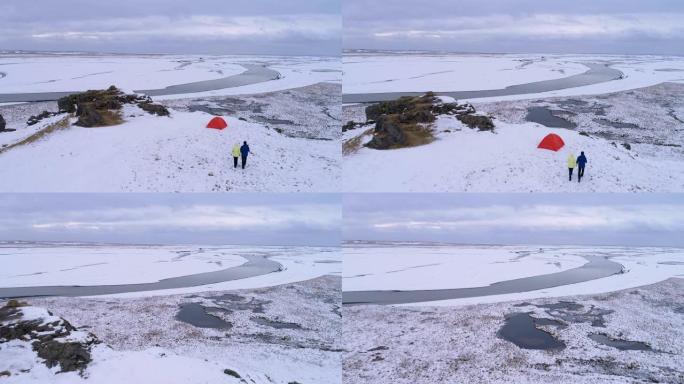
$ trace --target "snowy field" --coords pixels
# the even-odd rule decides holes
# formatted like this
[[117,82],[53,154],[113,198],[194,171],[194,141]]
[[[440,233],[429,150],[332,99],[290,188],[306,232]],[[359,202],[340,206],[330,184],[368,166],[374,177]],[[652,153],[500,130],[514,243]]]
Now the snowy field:
[[343,94],[397,92],[437,92],[500,89],[508,86],[562,78],[586,72],[588,68],[582,63],[606,63],[624,74],[623,79],[585,86],[535,94],[496,97],[487,100],[510,100],[524,98],[598,94],[645,87],[669,81],[684,82],[684,57],[646,56],[551,55],[473,55],[451,54],[421,54],[345,53],[343,60]]
[[[0,71],[5,75],[0,77],[0,94],[75,91],[106,88],[113,84],[124,90],[164,88],[168,86],[216,79],[237,75],[247,70],[242,64],[252,64],[263,65],[280,73],[280,79],[194,95],[198,96],[256,93],[300,87],[321,82],[341,82],[341,66],[339,58],[322,57],[244,56],[153,55],[88,55],[2,54],[0,58]],[[160,98],[176,98],[184,95],[171,95]]]
[[80,244],[58,243],[0,243],[0,263],[4,266],[0,274],[0,287],[16,287],[62,285],[104,285],[155,282],[166,278],[189,275],[226,269],[244,264],[246,255],[264,255],[282,265],[282,271],[248,278],[201,286],[156,291],[124,293],[117,296],[124,297],[152,296],[162,294],[178,294],[211,290],[220,290],[264,287],[312,279],[322,275],[341,275],[341,257],[337,248],[323,247],[229,246],[188,246]]
[[[3,181],[0,188],[4,192],[16,191],[31,192],[112,192],[135,191],[158,192],[259,191],[279,192],[312,191],[324,192],[340,190],[340,151],[338,143],[328,140],[317,140],[286,136],[262,123],[225,116],[229,127],[221,131],[204,127],[213,116],[205,112],[187,112],[171,110],[171,117],[160,117],[149,115],[135,106],[125,106],[123,114],[126,122],[116,126],[96,128],[85,128],[71,125],[76,121],[72,117],[68,128],[58,130],[36,141],[0,153],[0,177]],[[0,134],[0,145],[10,145],[48,127],[65,116],[56,116],[33,126],[8,125],[18,131]],[[230,152],[233,145],[247,141],[252,151],[245,170],[233,168]],[[21,116],[11,120],[18,121],[27,115],[23,106],[11,107]]]
[[[264,255],[283,266],[280,271],[253,277],[192,287],[89,297],[28,298],[28,307],[19,307],[20,315],[5,312],[12,308],[0,308],[0,334],[24,322],[38,321],[27,327],[42,327],[40,332],[29,334],[32,339],[54,334],[57,342],[74,342],[89,350],[91,361],[81,370],[58,373],[64,366],[47,367],[45,358],[39,357],[30,339],[0,338],[0,376],[6,383],[118,383],[122,381],[178,383],[251,383],[255,384],[322,383],[339,383],[341,359],[341,255],[338,248],[282,246],[139,246],[68,243],[12,243],[1,244],[0,258],[3,268],[0,278],[0,287],[57,284],[74,285],[131,283],[228,268],[241,264],[248,255]],[[77,360],[73,355],[63,359],[67,365]],[[197,308],[184,315],[185,307]],[[67,320],[76,330],[62,322]]]
[[[537,99],[529,101],[479,102],[475,104],[477,111],[493,115],[495,127],[494,132],[481,132],[468,128],[452,116],[440,116],[431,127],[436,141],[424,146],[381,151],[363,147],[343,157],[344,191],[367,192],[673,192],[684,191],[684,105],[681,101],[684,94],[684,84],[667,83],[652,87],[597,96]],[[527,107],[545,106],[576,128],[556,128],[525,120]],[[584,178],[578,185],[575,172],[573,182],[568,182],[567,157],[571,153],[577,156],[583,150],[589,159]],[[556,133],[564,139],[565,145],[559,152],[537,149],[538,144],[548,133]],[[362,144],[369,142],[372,125],[344,132],[343,141],[359,138]],[[344,120],[365,121],[363,106],[345,106]]]
[[488,286],[496,282],[552,273],[579,267],[588,262],[583,256],[605,256],[624,267],[624,273],[585,282],[526,292],[440,301],[429,304],[448,306],[583,294],[601,293],[656,283],[672,277],[684,277],[684,249],[670,248],[650,248],[546,246],[457,246],[445,245],[423,246],[399,245],[379,245],[371,246],[348,244],[344,247],[343,291],[379,290],[423,290]]
[[[346,350],[343,365],[343,383],[368,383],[426,384],[431,383],[548,383],[552,384],[575,383],[684,383],[684,323],[682,294],[684,290],[684,279],[673,278],[653,285],[602,294],[550,298],[524,302],[518,301],[457,307],[407,306],[344,306],[343,334]],[[563,344],[565,348],[541,349],[524,349],[499,335],[507,316],[524,313],[549,323],[519,329],[522,339],[530,336],[529,343],[539,339],[539,335],[554,339]],[[622,350],[595,341],[590,335],[597,335],[627,343],[633,342],[644,343],[649,350]]]
[[[29,341],[13,340],[0,344],[0,372],[8,372],[9,376],[2,377],[3,383],[120,383],[124,381],[139,383],[247,383],[259,384],[318,383],[339,383],[341,366],[341,326],[339,277],[327,276],[303,282],[256,290],[214,291],[197,294],[118,299],[112,298],[63,298],[29,299],[30,307],[22,307],[23,317],[0,320],[0,328],[13,322],[35,319],[44,324],[52,323],[58,316],[70,322],[78,330],[55,340],[86,343],[94,337],[101,343],[90,345],[90,362],[82,372],[74,371],[59,373],[61,365],[50,368],[34,352]],[[190,304],[203,306],[206,316],[223,325],[214,327],[198,326],[178,319],[180,309]]]

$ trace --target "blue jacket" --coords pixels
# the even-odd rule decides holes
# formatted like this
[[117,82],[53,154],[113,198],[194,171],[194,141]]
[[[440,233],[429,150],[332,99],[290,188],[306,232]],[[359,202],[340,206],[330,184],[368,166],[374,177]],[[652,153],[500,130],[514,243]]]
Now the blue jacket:
[[240,148],[240,152],[242,156],[243,157],[247,157],[247,156],[250,152],[249,146],[247,144],[243,144]]
[[585,155],[580,155],[577,159],[577,163],[580,167],[584,167],[587,162]]

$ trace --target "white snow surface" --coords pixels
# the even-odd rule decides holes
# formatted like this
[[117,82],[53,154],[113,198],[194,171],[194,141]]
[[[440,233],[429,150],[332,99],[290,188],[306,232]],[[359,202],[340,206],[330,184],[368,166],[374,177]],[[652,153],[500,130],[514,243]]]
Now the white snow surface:
[[192,248],[180,246],[91,246],[26,247],[0,246],[0,262],[4,266],[0,273],[0,287],[44,286],[55,285],[101,285],[130,284],[154,282],[171,277],[201,273],[224,269],[240,265],[247,260],[231,252],[231,248]]
[[77,56],[73,55],[61,56],[50,55],[46,56],[32,55],[0,55],[0,67],[7,76],[0,79],[0,93],[20,93],[77,91],[106,88],[113,84],[122,89],[151,89],[164,88],[170,85],[222,78],[242,73],[245,69],[229,57],[169,56],[126,56],[122,55],[100,56]]
[[394,54],[355,54],[345,56],[343,60],[343,93],[423,92],[430,91],[442,92],[499,89],[512,85],[562,78],[585,72],[587,68],[582,63],[605,63],[625,74],[623,79],[590,85],[540,93],[478,98],[478,102],[527,99],[560,96],[592,95],[641,88],[667,82],[684,82],[684,57],[674,56],[563,55],[526,54],[522,55],[503,54],[497,55],[427,54],[398,55]]
[[[213,116],[203,112],[183,112],[171,110],[171,117],[159,117],[147,114],[136,106],[126,105],[123,111],[124,123],[116,126],[92,128],[74,126],[54,132],[38,141],[0,153],[0,190],[7,192],[120,192],[127,191],[150,192],[264,191],[275,192],[315,191],[320,192],[340,190],[340,149],[339,142],[288,137],[257,123],[252,123],[229,117],[224,117],[230,127],[223,130],[207,129],[206,125]],[[12,144],[47,126],[61,117],[55,117],[28,128],[0,135],[0,144]],[[233,168],[231,153],[233,145],[247,141],[252,151],[245,170]]]
[[[441,115],[432,126],[436,141],[426,145],[390,150],[377,150],[364,147],[343,158],[344,190],[352,192],[645,192],[668,192],[684,190],[684,161],[674,156],[667,156],[668,149],[662,149],[657,156],[637,156],[621,146],[613,146],[610,141],[581,135],[578,131],[547,127],[534,123],[511,124],[496,120],[494,132],[481,132],[467,127],[454,117]],[[567,157],[571,153],[577,157],[582,150],[589,160],[582,183],[577,183],[577,169],[572,182],[568,181]],[[566,145],[557,152],[536,148],[542,139],[549,133],[559,134]],[[360,136],[365,129],[345,131],[344,140]],[[366,144],[372,138],[366,134],[361,141]]]
[[542,55],[443,55],[439,54],[411,55],[348,55],[343,58],[344,77],[343,82],[343,94],[395,92],[422,92],[433,91],[437,92],[500,89],[512,85],[561,78],[585,72],[588,68],[580,63],[561,56],[555,56],[542,59]]
[[[421,305],[449,306],[477,304],[560,296],[602,293],[653,284],[674,277],[684,277],[684,249],[676,248],[644,247],[572,246],[464,246],[446,245],[417,247],[413,246],[376,246],[372,247],[345,245],[343,252],[344,256],[343,291],[375,290],[407,290],[461,288],[486,286],[495,282],[556,272],[577,267],[586,263],[583,255],[602,255],[624,266],[625,273],[610,276],[581,283],[565,285],[536,291],[421,303]],[[427,267],[421,267],[427,264],[438,264]]]
[[0,287],[46,286],[53,285],[102,285],[153,282],[166,278],[219,270],[241,265],[246,261],[241,255],[263,254],[282,265],[282,271],[249,278],[193,287],[107,295],[113,297],[141,297],[236,289],[249,289],[273,286],[312,279],[320,276],[341,274],[341,254],[338,248],[329,247],[279,246],[251,246],[237,245],[215,246],[211,245],[193,246],[78,244],[39,244],[30,243],[23,245],[0,245],[0,261],[5,267],[0,273]]

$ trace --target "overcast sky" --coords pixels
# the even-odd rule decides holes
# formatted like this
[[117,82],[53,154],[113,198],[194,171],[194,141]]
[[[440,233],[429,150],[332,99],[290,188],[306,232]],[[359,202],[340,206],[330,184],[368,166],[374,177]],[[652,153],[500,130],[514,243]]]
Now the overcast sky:
[[126,193],[122,194],[3,194],[0,198],[0,240],[106,242],[144,244],[196,244],[305,245],[340,245],[341,209],[340,196],[327,194],[144,194]]
[[105,1],[79,0],[1,0],[0,5],[0,49],[22,50],[81,51],[139,53],[255,54],[339,55],[341,48],[341,0],[202,0],[182,1],[160,0],[127,0]]
[[343,197],[344,214],[343,240],[433,241],[475,244],[595,245],[616,245],[635,246],[648,245],[684,247],[684,195],[677,194],[394,194],[348,194]]
[[585,0],[563,1],[537,0],[432,0],[425,2],[410,0],[343,0],[344,49],[394,49],[463,51],[467,52],[556,53],[668,54],[684,55],[684,0]]

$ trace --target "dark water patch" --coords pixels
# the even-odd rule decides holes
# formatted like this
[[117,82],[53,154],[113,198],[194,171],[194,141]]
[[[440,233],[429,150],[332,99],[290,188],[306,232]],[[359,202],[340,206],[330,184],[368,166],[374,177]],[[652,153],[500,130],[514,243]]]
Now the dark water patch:
[[614,121],[606,119],[593,119],[593,121],[597,123],[605,126],[609,126],[615,128],[619,128],[636,129],[640,128],[637,124]]
[[623,266],[610,260],[605,256],[581,256],[589,261],[582,266],[554,273],[497,282],[487,286],[477,287],[429,290],[386,290],[364,291],[343,291],[343,303],[348,305],[353,304],[403,304],[476,297],[533,291],[593,280],[623,273]]
[[245,297],[234,294],[222,294],[224,295],[207,298],[211,300],[220,308],[231,311],[250,311],[254,313],[262,314],[265,313],[265,306],[272,302],[269,300],[264,300],[253,298],[249,300]]
[[[248,70],[239,74],[218,79],[208,80],[174,85],[159,89],[135,90],[136,93],[143,93],[152,96],[158,96],[193,93],[204,92],[236,87],[280,79],[280,73],[265,66],[252,64],[240,64]],[[0,94],[0,103],[9,102],[24,102],[55,101],[62,97],[87,90],[86,89],[72,91],[56,92],[19,93],[9,94]]]
[[527,113],[525,117],[526,121],[537,123],[543,125],[547,127],[566,128],[575,128],[578,126],[576,124],[563,118],[554,115],[554,111],[550,110],[545,107],[538,107],[530,107],[527,109]]
[[554,103],[556,105],[561,108],[565,110],[571,111],[575,113],[590,113],[601,116],[605,116],[606,112],[605,109],[610,106],[597,103],[590,103],[586,101],[582,100],[574,99],[565,99]]
[[628,350],[653,351],[651,347],[647,344],[643,342],[635,341],[624,340],[612,338],[604,334],[597,333],[593,333],[588,335],[589,338],[598,343],[604,345],[613,347],[623,351]]
[[229,323],[216,316],[209,313],[205,307],[198,303],[186,303],[180,305],[180,311],[176,314],[175,319],[192,325],[196,327],[203,328],[226,329],[232,328],[232,324]]
[[[510,86],[502,89],[469,91],[441,92],[436,92],[437,95],[449,96],[459,100],[468,99],[538,93],[578,87],[606,82],[620,79],[624,76],[622,72],[605,64],[593,63],[584,63],[590,69],[583,73],[559,79],[548,80],[515,85]],[[426,92],[388,92],[384,93],[348,94],[343,94],[342,98],[344,103],[368,103],[393,100],[403,96],[420,96]]]
[[256,115],[252,115],[251,118],[255,121],[262,123],[270,124],[291,125],[295,125],[295,122],[290,120],[273,118],[269,118],[264,116]]
[[311,72],[326,73],[333,73],[337,72],[338,73],[342,73],[342,71],[341,70],[331,69],[312,69]]
[[561,328],[566,326],[562,323],[555,320],[540,318],[534,318],[528,313],[513,313],[505,315],[505,323],[497,334],[501,338],[511,342],[520,348],[528,349],[551,350],[561,350],[566,347],[565,343],[557,339],[548,332],[538,329],[537,326],[555,326]]
[[260,325],[278,329],[303,329],[299,324],[287,322],[283,322],[269,319],[262,317],[250,317],[250,321]]
[[664,72],[684,72],[684,69],[670,68],[659,68],[661,69],[656,69],[653,71]]
[[684,265],[684,262],[678,261],[665,261],[663,262],[659,262],[656,264],[667,265]]
[[316,260],[315,263],[326,264],[338,264],[343,262],[339,260],[338,260]]
[[157,282],[149,283],[113,285],[77,286],[42,286],[7,288],[0,288],[0,298],[9,298],[39,296],[88,296],[159,290],[192,287],[242,279],[281,271],[282,267],[280,263],[273,261],[262,255],[240,255],[248,260],[242,265],[221,270],[209,272],[163,279]]
[[613,313],[613,310],[607,310],[598,308],[592,305],[588,310],[584,311],[584,306],[573,302],[560,302],[555,304],[539,305],[536,307],[546,309],[547,314],[555,318],[560,319],[568,323],[589,323],[594,327],[598,327],[605,328],[605,316]]
[[236,111],[220,107],[212,107],[205,105],[192,104],[188,106],[188,112],[204,112],[216,116],[222,116],[231,115],[235,114]]

